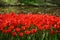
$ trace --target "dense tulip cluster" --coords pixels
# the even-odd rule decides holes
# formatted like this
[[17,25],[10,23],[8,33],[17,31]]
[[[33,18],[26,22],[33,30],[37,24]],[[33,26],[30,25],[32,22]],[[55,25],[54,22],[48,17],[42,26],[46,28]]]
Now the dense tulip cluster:
[[11,36],[16,36],[17,35],[21,37],[25,35],[35,34],[38,30],[41,31],[46,30],[44,31],[48,31],[49,30],[51,34],[60,33],[60,17],[52,16],[54,15],[50,15],[44,14],[46,15],[42,14],[19,14],[11,13],[9,14],[0,14],[0,30],[3,34],[7,34],[6,33],[13,35]]

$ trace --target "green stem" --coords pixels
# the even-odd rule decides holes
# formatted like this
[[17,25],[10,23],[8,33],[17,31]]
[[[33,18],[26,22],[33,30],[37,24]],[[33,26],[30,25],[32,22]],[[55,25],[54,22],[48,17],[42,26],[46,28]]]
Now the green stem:
[[48,40],[48,32],[46,32],[45,35],[45,39]]
[[58,40],[57,35],[56,33],[54,39],[54,40]]
[[45,33],[42,34],[42,39],[40,40],[44,40],[45,36]]
[[1,32],[0,34],[0,40],[4,39],[3,38],[3,34]]
[[12,35],[10,40],[14,40],[14,37]]

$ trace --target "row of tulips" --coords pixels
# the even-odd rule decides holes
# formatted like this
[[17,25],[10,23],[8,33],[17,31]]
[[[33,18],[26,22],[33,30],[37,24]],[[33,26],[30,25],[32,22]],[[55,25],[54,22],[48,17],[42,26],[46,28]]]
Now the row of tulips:
[[59,36],[60,30],[60,17],[54,16],[55,15],[41,14],[16,14],[12,12],[8,14],[0,14],[0,39],[3,40],[59,40],[59,37],[56,36]]

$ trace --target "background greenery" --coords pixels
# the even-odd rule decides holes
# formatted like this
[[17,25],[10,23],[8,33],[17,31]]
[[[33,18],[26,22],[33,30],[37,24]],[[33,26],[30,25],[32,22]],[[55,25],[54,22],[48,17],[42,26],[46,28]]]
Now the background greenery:
[[47,5],[52,6],[60,6],[60,0],[0,0],[0,5],[3,5],[1,4],[6,5],[25,5],[23,4],[28,5],[36,5],[41,6],[39,5],[43,6]]
[[8,12],[9,12],[13,11],[17,13],[20,13],[18,12],[23,13],[47,13],[55,15],[60,15],[60,0],[0,0],[0,13],[5,12],[3,13]]

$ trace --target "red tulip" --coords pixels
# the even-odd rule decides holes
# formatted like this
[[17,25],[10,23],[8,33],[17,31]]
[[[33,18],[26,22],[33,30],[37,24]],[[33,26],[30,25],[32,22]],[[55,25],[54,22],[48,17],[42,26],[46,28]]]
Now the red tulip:
[[50,26],[49,25],[45,25],[43,26],[45,30],[49,30],[50,28]]
[[16,36],[16,32],[12,32],[12,36]]
[[21,37],[24,35],[21,31],[19,34],[20,38]]
[[7,33],[7,30],[2,30],[2,32],[3,34]]
[[31,31],[27,30],[26,29],[25,34],[29,35],[31,33],[29,32]]
[[16,28],[15,30],[16,32],[20,32],[20,28]]
[[57,25],[55,23],[54,28],[55,29],[57,29]]
[[10,26],[9,29],[14,29],[14,26]]
[[36,29],[32,29],[31,32],[32,34],[33,32],[33,34],[37,32],[37,30]]
[[22,26],[21,29],[24,30],[26,29],[25,26]]
[[8,29],[7,32],[9,33],[13,30],[10,29]]
[[55,34],[54,30],[52,30],[51,29],[50,34]]

